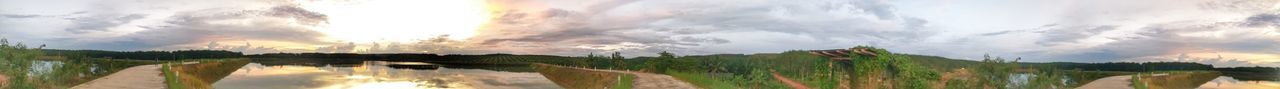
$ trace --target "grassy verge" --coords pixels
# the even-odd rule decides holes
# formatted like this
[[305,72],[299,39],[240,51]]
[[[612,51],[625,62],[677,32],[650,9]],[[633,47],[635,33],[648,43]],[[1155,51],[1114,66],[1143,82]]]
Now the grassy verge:
[[[166,80],[171,89],[180,89],[184,88],[201,89],[213,89],[212,84],[229,75],[250,62],[248,59],[224,59],[220,60],[198,60],[199,63],[189,64],[171,64],[172,68],[166,68]],[[176,83],[178,86],[172,85]],[[169,76],[171,72],[172,76]]]
[[577,68],[573,68],[553,65],[536,63],[531,65],[534,69],[536,71],[554,82],[561,87],[569,89],[618,89],[622,87],[630,88],[631,82],[629,79],[633,79],[635,75],[600,71],[596,71]]
[[1144,74],[1135,74],[1137,75],[1132,75],[1130,81],[1131,79],[1131,86],[1135,89],[1150,89],[1147,87],[1147,83],[1143,82],[1140,76],[1144,76]]
[[713,89],[741,89],[732,83],[729,83],[721,80],[715,79],[714,78],[705,74],[687,73],[675,71],[668,71],[666,74],[671,76],[694,85],[702,88]]
[[165,77],[165,81],[166,85],[169,89],[183,89],[187,87],[179,82],[177,74],[170,68],[170,64],[164,64],[162,67],[162,71]]
[[634,80],[636,76],[627,74],[625,74],[617,77],[619,77],[617,84],[615,84],[614,89],[631,89],[633,86],[633,82],[629,82]]
[[1167,74],[1162,76],[1156,76],[1149,74],[1144,75],[1139,77],[1141,82],[1146,83],[1146,88],[1151,89],[1191,89],[1196,88],[1203,84],[1216,78],[1221,75],[1219,72],[1213,71],[1168,71],[1164,72],[1157,72],[1152,74]]

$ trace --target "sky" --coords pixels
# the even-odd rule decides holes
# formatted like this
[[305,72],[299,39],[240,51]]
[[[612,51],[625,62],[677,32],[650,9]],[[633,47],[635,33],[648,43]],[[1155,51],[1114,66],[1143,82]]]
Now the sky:
[[793,50],[842,49],[861,45],[880,47],[898,53],[930,55],[961,59],[979,60],[985,55],[1008,58],[1022,58],[1022,62],[1197,62],[1223,67],[1248,66],[1280,66],[1280,1],[1274,0],[858,0],[298,0],[0,0],[0,37],[27,44],[43,44],[52,49],[86,49],[123,51],[208,49],[237,51],[252,54],[288,52],[356,53],[527,54],[577,56],[620,52],[627,56],[652,56],[662,51],[685,55],[774,53]]

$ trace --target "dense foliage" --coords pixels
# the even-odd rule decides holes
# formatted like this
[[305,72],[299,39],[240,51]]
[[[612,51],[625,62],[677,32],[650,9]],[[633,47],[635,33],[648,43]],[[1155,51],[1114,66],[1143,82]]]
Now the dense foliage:
[[1232,68],[1220,68],[1214,69],[1220,72],[1224,75],[1232,77],[1238,80],[1255,81],[1280,81],[1280,74],[1280,67],[1234,67]]
[[32,89],[36,88],[43,89],[53,89],[68,88],[112,73],[119,70],[134,66],[157,63],[158,62],[146,61],[116,60],[91,58],[81,56],[51,56],[44,53],[41,47],[31,48],[19,43],[10,43],[4,39],[0,39],[0,74],[9,78],[8,84],[8,88],[17,89]]
[[204,59],[227,58],[235,58],[242,57],[243,53],[220,50],[190,50],[168,51],[143,51],[121,52],[111,51],[89,50],[42,50],[47,54],[53,55],[68,56],[83,56],[95,58],[120,59],[150,60],[169,60],[192,59]]

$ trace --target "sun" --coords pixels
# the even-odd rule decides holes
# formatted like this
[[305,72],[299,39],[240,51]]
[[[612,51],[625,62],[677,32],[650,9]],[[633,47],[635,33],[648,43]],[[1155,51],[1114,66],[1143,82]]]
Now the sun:
[[475,35],[480,28],[490,20],[490,11],[484,0],[368,0],[370,1],[335,3],[326,3],[309,5],[307,9],[314,9],[329,16],[329,24],[317,30],[324,33],[331,39],[348,42],[407,42],[435,37],[442,35],[448,35],[451,39],[458,40],[469,38]]

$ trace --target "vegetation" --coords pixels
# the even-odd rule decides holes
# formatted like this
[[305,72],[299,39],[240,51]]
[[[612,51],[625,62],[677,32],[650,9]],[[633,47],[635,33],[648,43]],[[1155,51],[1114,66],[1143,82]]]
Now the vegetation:
[[176,73],[170,68],[171,64],[164,64],[161,69],[163,74],[165,77],[165,83],[167,88],[172,89],[183,89],[189,87],[179,82],[180,81],[178,78],[177,73]]
[[69,88],[79,84],[87,82],[97,78],[102,77],[123,69],[133,66],[160,63],[155,61],[117,60],[97,58],[91,58],[83,56],[55,56],[44,53],[41,47],[31,48],[19,43],[10,43],[4,39],[0,39],[0,75],[9,76],[8,88],[19,89],[31,89],[35,88],[44,89],[54,89]]
[[562,87],[570,89],[623,89],[630,88],[631,79],[635,77],[634,75],[621,73],[597,71],[559,66],[544,64],[532,64],[531,66],[540,73]]
[[1218,71],[1225,76],[1229,76],[1238,80],[1251,81],[1280,81],[1280,74],[1280,67],[1234,67],[1232,68],[1218,68],[1214,70]]
[[[584,68],[603,68],[621,70],[632,70],[669,75],[703,88],[717,89],[764,88],[790,88],[789,86],[772,77],[771,73],[778,73],[787,79],[804,83],[805,87],[826,89],[851,88],[933,89],[938,88],[961,89],[988,88],[1002,89],[1009,88],[1029,88],[1033,89],[1056,88],[1067,88],[1066,84],[1062,82],[1069,74],[1049,68],[1040,71],[1030,67],[1022,67],[1015,61],[1006,61],[1001,58],[988,58],[980,62],[972,61],[967,64],[946,63],[941,65],[924,66],[920,63],[915,63],[914,57],[930,57],[925,60],[955,61],[954,60],[937,57],[895,54],[882,49],[867,47],[857,47],[853,49],[866,49],[876,52],[872,55],[850,54],[852,61],[835,61],[830,58],[811,54],[806,51],[789,51],[781,53],[744,55],[734,54],[690,56],[676,56],[664,52],[658,57],[640,57],[628,59],[621,59],[614,57],[605,58],[601,56],[589,55],[585,58],[576,57],[589,62],[561,62],[565,63],[583,63],[581,64],[567,64],[547,63],[558,65],[574,65]],[[1019,74],[1026,75],[1026,80],[1020,80],[1016,84],[1009,78]],[[618,63],[620,60],[622,64],[606,64],[602,65],[597,63]],[[941,70],[951,71],[945,73],[939,72]],[[932,61],[924,63],[941,63]],[[1031,71],[1015,71],[1017,70],[1033,70]],[[547,75],[560,75],[558,74],[543,74]],[[947,78],[942,77],[949,74]]]
[[1135,84],[1140,83],[1144,83],[1144,88],[1151,89],[1189,89],[1196,88],[1203,84],[1212,80],[1220,76],[1220,73],[1213,71],[1165,71],[1163,72],[1146,73],[1135,80]]
[[1142,80],[1140,76],[1144,76],[1141,74],[1137,74],[1139,75],[1132,75],[1131,79],[1130,77],[1131,82],[1131,86],[1136,89],[1150,89],[1147,87],[1147,83]]
[[144,51],[122,52],[109,51],[89,50],[61,50],[45,49],[44,53],[53,55],[76,56],[81,56],[95,58],[118,59],[150,60],[171,60],[194,59],[203,59],[226,58],[238,58],[243,56],[243,54],[238,52],[225,51],[221,50],[190,50],[168,51]]
[[[913,89],[1048,89],[1076,87],[1103,77],[1134,74],[1139,72],[1150,73],[1173,73],[1168,76],[1137,75],[1133,80],[1135,88],[1185,88],[1212,76],[1225,75],[1246,80],[1280,80],[1275,75],[1280,75],[1280,68],[1260,67],[1214,68],[1210,65],[1184,62],[1162,62],[1140,63],[1119,62],[1111,63],[1028,63],[1018,62],[1021,58],[1009,60],[999,57],[986,57],[979,61],[950,59],[936,56],[897,54],[879,48],[860,46],[852,49],[866,50],[871,53],[849,53],[847,61],[812,54],[808,51],[798,50],[779,53],[702,55],[682,56],[667,52],[660,52],[658,57],[644,57],[626,58],[615,52],[607,56],[592,54],[582,57],[498,54],[476,55],[400,54],[303,53],[281,53],[246,55],[235,52],[211,50],[153,51],[120,52],[85,50],[46,50],[39,47],[31,48],[21,44],[11,44],[0,38],[0,74],[10,77],[9,88],[27,89],[32,88],[66,88],[133,66],[158,63],[162,61],[145,61],[141,60],[191,61],[187,59],[216,59],[253,58],[252,62],[268,65],[341,65],[373,60],[380,61],[405,61],[463,65],[532,65],[533,69],[524,71],[536,71],[567,88],[629,88],[634,75],[583,70],[578,68],[621,70],[635,71],[669,75],[703,88],[718,89],[763,88],[791,88],[780,81],[784,79],[802,83],[805,87],[825,89],[872,88]],[[209,84],[215,82],[241,66],[250,62],[250,60],[198,60],[203,62],[192,64],[173,64],[164,68],[167,83],[172,88],[211,88]],[[1166,71],[1201,71],[1197,72],[1170,72]],[[779,78],[772,77],[774,73],[783,76]]]
[[[178,64],[167,64],[164,72],[166,72],[166,83],[170,83],[170,88],[208,89],[212,89],[213,88],[212,84],[229,75],[250,62],[248,59],[214,59],[212,60],[200,60],[200,61]],[[176,86],[172,84],[174,83],[181,84]]]

